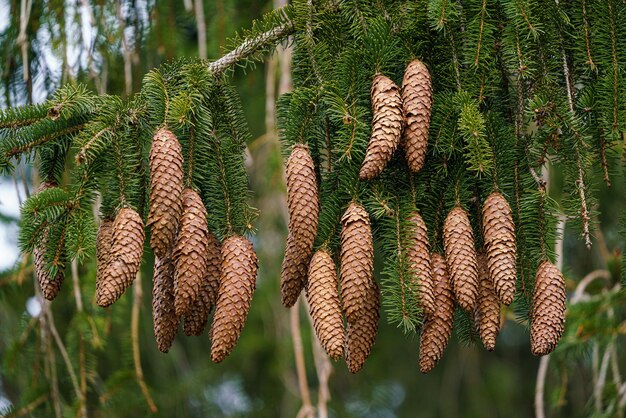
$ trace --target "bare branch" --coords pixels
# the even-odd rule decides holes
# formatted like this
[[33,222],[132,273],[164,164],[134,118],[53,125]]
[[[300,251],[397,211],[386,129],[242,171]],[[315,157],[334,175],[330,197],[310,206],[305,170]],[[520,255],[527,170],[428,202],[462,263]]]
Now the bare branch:
[[264,47],[278,42],[295,32],[295,25],[290,21],[274,28],[256,37],[248,39],[236,48],[219,59],[208,64],[209,69],[212,73],[217,75],[222,73],[242,59],[250,56]]

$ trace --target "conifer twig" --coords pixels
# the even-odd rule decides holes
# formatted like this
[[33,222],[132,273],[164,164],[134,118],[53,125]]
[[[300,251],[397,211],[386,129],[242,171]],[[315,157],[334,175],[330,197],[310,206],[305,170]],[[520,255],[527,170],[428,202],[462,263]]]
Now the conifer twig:
[[313,406],[311,403],[311,395],[309,392],[309,386],[306,380],[306,369],[304,359],[304,349],[302,345],[302,335],[300,332],[300,313],[298,304],[296,301],[296,305],[289,310],[289,326],[291,330],[291,339],[293,342],[293,352],[296,362],[296,374],[298,378],[298,388],[300,392],[300,398],[302,398],[302,405],[298,413],[297,417],[305,417],[312,418],[314,414]]
[[[87,381],[85,363],[85,354],[84,339],[82,331],[79,331],[79,368],[80,390],[79,404],[80,416],[83,418],[88,418],[87,409]],[[74,294],[74,295],[78,313],[83,313],[83,305],[78,270],[78,263],[77,259],[73,259],[71,263],[71,270]]]
[[[44,309],[44,313],[47,317],[47,322],[48,328],[50,332],[53,337],[70,376],[71,383],[77,398],[80,399],[81,397],[80,387],[79,386],[77,376],[66,348],[55,325],[54,318],[51,310],[48,305],[48,307]],[[47,301],[42,303],[50,305]]]
[[290,309],[290,328],[292,337],[298,384],[300,394],[302,401],[302,405],[296,417],[305,417],[312,418],[314,415],[314,410],[312,404],[306,376],[306,371],[303,346],[301,334],[299,310],[299,305],[297,301],[295,306]]
[[139,313],[142,297],[141,272],[138,272],[135,281],[133,288],[133,302],[131,314],[131,334],[133,359],[135,370],[135,374],[138,384],[147,403],[151,413],[157,413],[158,409],[151,396],[144,378],[143,370],[141,365],[141,361],[139,339]]
[[208,64],[209,70],[215,75],[219,75],[238,62],[242,59],[251,55],[268,45],[278,42],[288,36],[295,32],[295,25],[290,21],[287,22],[261,34],[256,37],[246,39],[237,47],[217,60]]

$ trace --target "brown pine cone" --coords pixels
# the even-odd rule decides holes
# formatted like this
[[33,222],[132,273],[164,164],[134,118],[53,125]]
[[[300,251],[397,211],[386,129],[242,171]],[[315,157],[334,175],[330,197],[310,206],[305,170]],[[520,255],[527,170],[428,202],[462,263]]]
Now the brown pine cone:
[[420,307],[426,316],[431,316],[434,312],[435,308],[431,266],[427,227],[419,213],[415,212],[410,215],[409,221],[412,226],[411,242],[407,252],[407,258],[410,268],[414,275],[416,288],[418,289],[418,299],[420,303]]
[[114,220],[110,219],[104,219],[101,223],[96,236],[96,257],[97,261],[96,282],[97,283],[103,282],[103,276],[108,264],[112,242],[113,236],[113,228]]
[[428,145],[428,137],[432,104],[432,88],[430,75],[426,66],[420,61],[416,59],[410,62],[405,71],[402,86],[402,92],[403,114],[406,125],[404,130],[402,143],[406,153],[407,163],[412,172],[416,172],[420,171],[424,164]]
[[489,273],[487,263],[487,255],[478,253],[477,258],[479,278],[479,289],[478,302],[474,313],[475,321],[482,342],[485,348],[489,351],[493,351],[496,344],[496,340],[500,330],[500,303],[496,295]]
[[313,245],[317,229],[319,210],[319,199],[314,164],[307,147],[303,145],[296,145],[293,149],[286,165],[289,219],[289,232],[284,259],[282,264],[281,281],[281,299],[284,306],[289,307],[294,305],[300,293],[306,284],[308,265],[312,255]]
[[488,261],[488,266],[491,278],[494,284],[495,290],[501,302],[508,306],[513,300],[516,282],[516,244],[515,229],[510,206],[502,194],[493,191],[483,203],[483,232]]
[[[59,293],[64,279],[64,266],[65,260],[59,260],[57,273],[52,277],[46,265],[45,255],[48,235],[48,230],[46,227],[41,233],[39,241],[35,246],[33,250],[33,261],[35,273],[43,296],[48,300],[54,300]],[[50,188],[57,187],[55,182],[48,181],[41,183],[37,190],[37,193]]]
[[324,250],[318,250],[312,257],[309,269],[309,279],[307,285],[306,294],[310,313],[314,326],[316,334],[322,346],[331,358],[336,360],[343,356],[344,344],[344,333],[343,320],[339,298],[337,273],[335,265],[329,253]]
[[398,86],[391,80],[382,74],[377,74],[374,79],[371,89],[372,110],[373,114],[372,125],[372,134],[366,152],[359,176],[361,180],[368,180],[378,177],[392,157],[400,141],[403,126],[402,101]]
[[224,241],[221,252],[222,257],[220,287],[211,330],[211,360],[217,364],[226,358],[237,343],[248,313],[256,283],[258,260],[251,242],[242,236],[233,236]]
[[169,255],[162,259],[155,257],[153,288],[152,294],[153,296],[152,302],[153,322],[155,336],[158,349],[164,353],[168,352],[175,338],[178,331],[179,319],[175,312],[174,301],[174,273],[175,267],[172,259]]
[[452,332],[454,321],[454,297],[447,270],[446,262],[442,256],[434,252],[431,257],[431,261],[433,276],[436,309],[434,315],[425,322],[421,333],[420,340],[419,366],[422,373],[427,373],[432,370],[442,357]]
[[541,356],[551,353],[556,347],[561,337],[564,330],[565,320],[566,298],[565,285],[563,276],[556,266],[546,260],[541,263],[537,271],[535,279],[533,303],[533,309],[531,317],[531,330],[530,337],[532,354],[536,356]]
[[148,219],[148,224],[151,229],[151,238],[150,243],[156,257],[165,257],[174,243],[178,226],[178,222],[182,211],[183,171],[183,158],[180,144],[174,134],[166,128],[162,128],[154,135],[149,158],[150,164],[150,205]]
[[451,279],[453,290],[457,301],[464,311],[472,312],[475,307],[478,291],[478,277],[476,257],[472,227],[467,212],[457,205],[449,214],[446,218],[444,225],[444,243],[446,260]]
[[371,351],[373,345],[376,339],[378,328],[378,323],[380,316],[380,297],[379,288],[373,280],[368,287],[365,301],[359,317],[355,323],[348,323],[346,339],[345,357],[348,368],[351,373],[357,373],[363,366]]
[[176,313],[179,317],[190,314],[194,301],[198,298],[203,280],[206,274],[209,255],[207,213],[204,205],[199,195],[191,189],[187,188],[183,191],[183,212],[179,222],[180,227],[174,249],[175,277],[174,282],[175,304]]
[[64,279],[64,269],[60,265],[56,274],[52,277],[46,266],[45,258],[46,244],[48,232],[45,229],[42,233],[41,239],[33,251],[34,265],[35,272],[39,283],[42,294],[46,300],[54,300],[59,293]]
[[205,275],[201,284],[199,296],[193,303],[190,313],[185,316],[184,325],[184,331],[187,336],[193,335],[197,336],[201,335],[208,321],[209,315],[216,301],[219,288],[220,273],[221,265],[221,245],[213,233],[209,231],[208,236],[207,266]]
[[118,213],[113,224],[112,242],[106,267],[101,276],[101,280],[96,286],[96,301],[99,306],[106,307],[115,302],[133,282],[140,266],[143,254],[143,244],[145,236],[143,221],[137,212],[130,208],[123,208]]
[[366,299],[368,290],[373,282],[373,241],[369,217],[365,209],[353,201],[342,216],[340,275],[341,299],[344,312],[349,323],[355,323],[360,315],[360,311]]

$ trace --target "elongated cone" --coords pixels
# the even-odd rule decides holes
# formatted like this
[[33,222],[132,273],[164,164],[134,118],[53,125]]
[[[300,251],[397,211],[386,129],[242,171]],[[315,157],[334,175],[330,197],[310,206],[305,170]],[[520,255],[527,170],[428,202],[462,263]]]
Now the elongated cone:
[[143,221],[137,212],[131,208],[123,208],[118,213],[113,224],[112,241],[107,264],[100,281],[96,283],[96,301],[99,306],[106,307],[115,302],[133,282],[140,266],[143,254],[143,243],[145,238]]
[[342,306],[347,319],[349,323],[355,323],[360,315],[360,311],[367,297],[367,293],[373,282],[373,241],[369,217],[365,209],[353,201],[342,216],[340,282]]
[[372,109],[373,114],[371,135],[359,176],[361,180],[368,180],[378,177],[392,157],[400,141],[403,126],[402,101],[398,86],[386,76],[379,74],[374,79],[371,89]]
[[179,317],[190,314],[194,303],[200,293],[202,283],[207,271],[209,252],[207,214],[205,207],[199,195],[191,189],[187,188],[183,192],[183,213],[180,220],[180,226],[173,254],[175,266],[174,292],[176,313]]
[[435,303],[436,307],[434,315],[425,321],[421,334],[420,341],[419,365],[421,373],[427,373],[434,368],[437,363],[442,357],[452,332],[454,321],[454,298],[447,270],[446,262],[442,256],[434,252],[431,257],[435,295]]
[[49,231],[45,230],[42,233],[39,243],[35,247],[33,251],[34,267],[38,281],[43,297],[48,300],[54,300],[59,293],[64,279],[64,272],[63,265],[65,260],[60,260],[60,265],[54,277],[51,275],[46,266],[45,255],[48,232]]
[[476,256],[472,228],[467,213],[461,207],[457,206],[449,213],[444,223],[444,241],[446,260],[455,296],[461,308],[469,312],[473,312],[476,302],[478,291],[478,276]]
[[199,296],[195,300],[189,313],[185,316],[184,325],[184,331],[187,336],[193,335],[197,336],[201,335],[208,321],[209,315],[217,299],[217,294],[219,289],[219,285],[221,264],[221,245],[213,233],[209,231],[208,236],[207,266],[205,274],[201,284]]
[[343,320],[338,291],[338,282],[336,268],[330,254],[324,250],[319,250],[312,257],[309,269],[309,279],[307,285],[306,293],[310,314],[312,318],[316,334],[322,346],[331,358],[336,360],[343,356],[344,344],[344,333]]
[[420,61],[416,59],[410,62],[405,71],[402,86],[402,92],[403,114],[406,125],[404,130],[402,143],[406,153],[407,163],[412,172],[416,172],[420,171],[424,164],[427,150],[432,103],[432,88],[430,75],[426,66]]
[[152,297],[152,307],[154,332],[158,349],[164,353],[168,352],[175,338],[178,331],[179,319],[175,312],[174,301],[174,266],[173,259],[168,255],[163,259],[155,258],[153,286]]
[[96,254],[97,264],[96,281],[97,285],[104,280],[104,273],[107,267],[110,255],[113,236],[113,228],[114,220],[110,219],[106,219],[101,222],[96,237]]
[[426,316],[431,316],[435,309],[432,273],[430,255],[430,249],[426,225],[419,213],[414,212],[409,219],[412,227],[412,232],[410,245],[407,252],[407,259],[410,265],[410,269],[414,274],[416,286],[418,290],[418,298],[422,310]]
[[508,305],[513,301],[516,281],[516,240],[511,208],[503,195],[497,192],[492,192],[484,202],[482,211],[483,221],[483,232],[488,261],[489,272],[495,288],[496,293],[501,302]]
[[346,363],[350,372],[353,373],[360,371],[371,352],[372,347],[376,339],[378,328],[378,323],[380,316],[380,299],[379,288],[373,280],[368,288],[365,302],[360,315],[355,323],[348,323],[347,327],[346,346],[345,350],[346,356]]
[[218,297],[211,330],[211,360],[217,364],[226,358],[237,343],[248,313],[256,283],[258,260],[251,242],[242,236],[233,236],[224,241],[222,248],[222,263],[220,285]]
[[159,257],[165,257],[174,243],[178,226],[178,222],[182,211],[183,171],[183,158],[180,144],[174,134],[166,128],[162,128],[154,135],[150,153],[150,205],[148,219],[148,224],[151,229],[151,237],[150,244],[155,254]]
[[[50,273],[46,265],[45,255],[48,236],[48,230],[46,227],[41,234],[39,240],[34,247],[33,252],[33,261],[35,273],[43,296],[48,300],[53,300],[58,294],[64,279],[64,271],[63,266],[65,262],[63,253],[63,259],[58,260],[59,267],[54,277]],[[37,193],[50,188],[57,187],[56,182],[42,182],[38,188]]]
[[289,219],[289,232],[284,259],[282,264],[281,281],[281,299],[284,306],[289,307],[293,306],[302,290],[306,285],[308,265],[311,258],[318,223],[319,207],[318,189],[313,161],[307,147],[303,145],[296,145],[293,149],[286,165]]
[[561,337],[564,330],[565,320],[566,298],[565,285],[563,275],[556,266],[546,260],[541,263],[537,271],[535,279],[533,303],[533,309],[531,319],[531,331],[530,336],[532,353],[536,356],[540,356],[548,354],[555,349]]
[[496,344],[496,340],[500,330],[500,303],[496,295],[489,273],[487,265],[487,258],[485,254],[477,254],[479,278],[480,283],[479,288],[478,302],[474,314],[475,320],[481,340],[485,348],[489,351],[493,351]]

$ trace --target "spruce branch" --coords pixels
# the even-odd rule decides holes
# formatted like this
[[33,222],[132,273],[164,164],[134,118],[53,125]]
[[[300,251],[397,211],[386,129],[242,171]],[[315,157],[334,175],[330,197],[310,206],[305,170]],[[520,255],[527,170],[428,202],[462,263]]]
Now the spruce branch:
[[217,60],[209,63],[208,68],[216,77],[221,75],[228,69],[242,60],[269,46],[277,43],[295,32],[295,25],[291,20],[287,19],[286,23],[275,27],[255,37],[246,39],[237,47]]
[[587,63],[592,71],[596,71],[596,66],[592,57],[591,52],[591,45],[590,34],[591,30],[590,25],[588,20],[587,9],[587,0],[582,0],[581,4],[582,10],[582,14],[585,43],[585,49],[587,57]]

